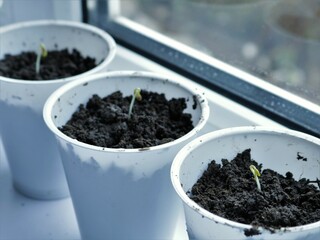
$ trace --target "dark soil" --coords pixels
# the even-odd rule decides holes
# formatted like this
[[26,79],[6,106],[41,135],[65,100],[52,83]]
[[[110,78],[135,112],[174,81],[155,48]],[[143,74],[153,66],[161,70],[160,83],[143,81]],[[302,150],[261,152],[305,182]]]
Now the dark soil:
[[[251,225],[264,227],[272,231],[281,227],[291,227],[303,225],[315,222],[320,220],[320,193],[319,189],[304,178],[297,181],[294,179],[292,173],[288,172],[283,176],[272,170],[268,169],[262,171],[262,165],[251,159],[250,148],[237,155],[231,162],[223,158],[222,165],[218,164],[213,160],[208,166],[208,168],[203,175],[193,187],[191,191],[190,197],[201,206],[212,213],[233,221]],[[254,165],[260,171],[261,175],[259,178],[261,185],[261,192],[257,191],[257,186],[252,173],[249,169],[249,165]],[[245,231],[245,235],[254,235],[260,233],[254,228]],[[319,185],[319,179],[315,180]]]
[[124,148],[128,149],[137,148],[144,148],[163,144],[172,141],[181,137],[193,129],[191,114],[182,112],[186,107],[186,99],[183,98],[167,100],[163,94],[141,90],[142,101],[136,101],[133,108],[133,113],[129,120],[128,111],[132,96],[123,97],[122,93],[119,91],[113,93],[107,97],[101,98],[97,95],[93,95],[86,105],[80,105],[78,111],[74,113],[71,118],[60,130],[70,137],[82,142],[98,146],[112,148]]
[[7,54],[4,59],[0,60],[0,76],[16,79],[27,80],[48,80],[64,78],[74,76],[85,72],[95,67],[96,66],[95,59],[88,57],[83,57],[80,52],[75,49],[70,52],[66,49],[61,50],[57,50],[49,51],[47,57],[41,59],[40,73],[36,74],[35,70],[35,66],[37,55],[35,52],[23,52],[17,55],[11,55]]

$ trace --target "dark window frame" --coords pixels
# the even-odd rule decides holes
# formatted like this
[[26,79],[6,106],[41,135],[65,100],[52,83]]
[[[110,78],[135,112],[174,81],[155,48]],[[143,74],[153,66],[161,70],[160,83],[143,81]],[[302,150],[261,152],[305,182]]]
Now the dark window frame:
[[145,35],[142,33],[129,28],[117,21],[116,18],[109,17],[109,6],[107,0],[98,0],[95,12],[90,12],[87,7],[87,0],[82,0],[83,14],[83,21],[97,26],[107,31],[116,40],[117,44],[121,45],[166,67],[228,98],[289,128],[307,133],[320,138],[320,115],[289,100],[281,97],[267,90],[252,84],[244,80],[203,61],[201,61],[182,52],[163,42],[158,41]]

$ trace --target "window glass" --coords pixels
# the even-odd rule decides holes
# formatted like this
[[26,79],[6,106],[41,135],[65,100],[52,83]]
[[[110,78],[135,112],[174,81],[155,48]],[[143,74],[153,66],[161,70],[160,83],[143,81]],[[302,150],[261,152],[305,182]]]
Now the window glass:
[[252,74],[266,81],[305,98],[320,105],[320,0],[121,0],[121,15],[199,50],[203,52]]

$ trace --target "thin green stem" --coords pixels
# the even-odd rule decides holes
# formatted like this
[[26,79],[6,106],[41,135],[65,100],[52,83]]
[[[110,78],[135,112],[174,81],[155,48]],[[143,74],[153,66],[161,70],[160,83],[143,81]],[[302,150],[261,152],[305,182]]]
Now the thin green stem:
[[41,42],[38,53],[37,54],[36,63],[35,70],[37,75],[39,75],[40,71],[41,58],[45,58],[48,55],[45,45],[42,43]]
[[129,111],[128,116],[130,120],[131,117],[133,108],[136,98],[139,101],[141,101],[142,98],[141,93],[141,89],[139,88],[135,88],[134,91],[131,101],[129,108]]
[[261,192],[261,187],[260,182],[258,177],[261,176],[261,175],[259,171],[254,165],[250,165],[250,167],[249,167],[254,176],[254,180],[255,179],[258,191]]

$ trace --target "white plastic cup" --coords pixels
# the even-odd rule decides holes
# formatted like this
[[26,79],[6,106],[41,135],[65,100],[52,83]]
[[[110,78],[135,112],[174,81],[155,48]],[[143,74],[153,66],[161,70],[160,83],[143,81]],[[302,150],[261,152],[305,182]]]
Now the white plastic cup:
[[38,81],[14,79],[0,76],[0,131],[11,171],[14,188],[28,197],[45,200],[63,198],[69,195],[63,169],[53,135],[47,128],[42,117],[42,111],[44,103],[49,95],[59,87],[66,83],[87,75],[106,70],[108,65],[115,56],[115,42],[106,32],[86,24],[75,22],[55,20],[43,20],[18,23],[0,28],[0,59],[4,58],[5,54],[19,54],[24,51],[37,51],[40,43],[44,43],[48,51],[56,49],[77,49],[84,56],[89,56],[96,59],[98,66],[84,73],[63,79],[59,79]]
[[[182,146],[198,135],[200,130],[205,126],[209,116],[209,109],[207,101],[199,90],[189,88],[183,83],[156,73],[134,72],[112,72],[85,77],[78,81],[70,83],[60,88],[51,95],[44,106],[44,118],[47,125],[57,138],[72,199],[81,233],[82,239],[171,239],[175,231],[178,218],[180,218],[181,204],[172,187],[170,180],[170,166],[175,155]],[[167,99],[183,97],[187,99],[187,108],[185,112],[191,113],[194,127],[189,133],[174,141],[153,147],[134,149],[106,148],[95,146],[80,142],[65,135],[57,128],[64,125],[78,108],[79,104],[85,104],[93,94],[98,94],[101,98],[114,92],[120,90],[124,96],[132,95],[133,90],[137,87],[146,90],[165,94]],[[197,106],[195,110],[192,106],[195,102]]]
[[[221,163],[221,159],[227,159],[231,160],[239,153],[246,149],[251,148],[251,157],[259,163],[262,163],[264,169],[268,168],[276,171],[283,175],[288,171],[292,172],[294,178],[305,178],[313,180],[320,178],[320,139],[308,135],[300,132],[284,129],[276,129],[269,127],[237,127],[212,132],[199,137],[191,142],[181,149],[174,159],[171,170],[171,179],[175,190],[183,202],[188,234],[191,239],[229,240],[260,239],[269,240],[286,239],[306,239],[311,240],[320,239],[320,221],[302,226],[281,228],[274,233],[260,227],[261,234],[249,237],[245,236],[244,231],[253,227],[251,225],[239,223],[226,219],[211,213],[201,207],[187,196],[186,192],[190,191],[192,187],[202,175],[207,168],[208,164],[214,159],[217,163]],[[307,158],[307,161],[302,161],[297,159],[298,153]]]

